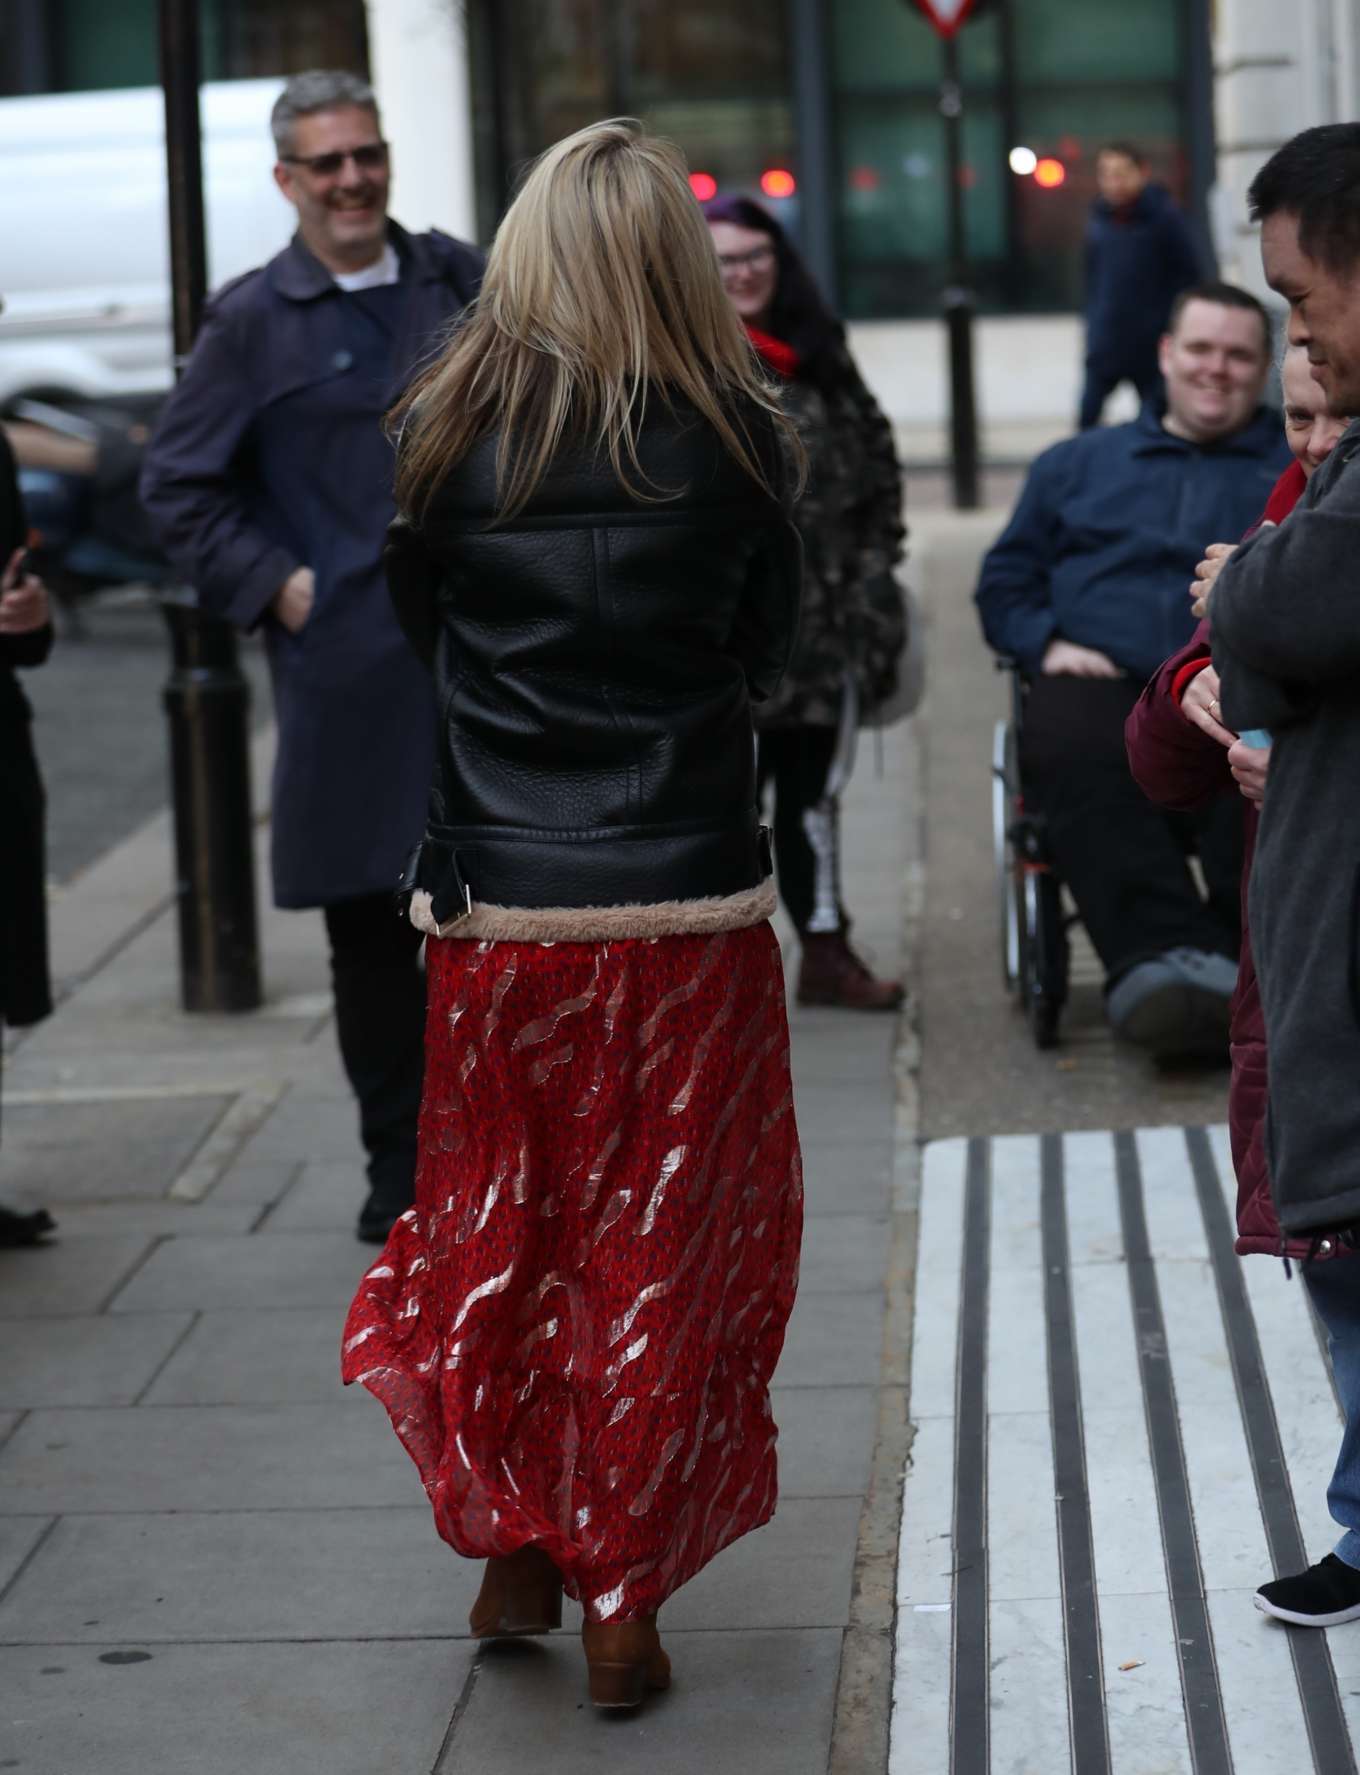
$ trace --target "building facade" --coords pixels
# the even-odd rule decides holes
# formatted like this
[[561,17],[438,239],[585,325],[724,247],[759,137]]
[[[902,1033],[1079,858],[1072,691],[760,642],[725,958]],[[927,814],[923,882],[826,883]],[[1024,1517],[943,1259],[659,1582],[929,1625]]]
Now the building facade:
[[1214,232],[1224,273],[1268,296],[1262,281],[1254,228],[1247,222],[1246,193],[1253,176],[1270,154],[1297,131],[1311,125],[1360,119],[1360,9],[1355,0],[1303,0],[1286,10],[1262,0],[1216,0],[1214,20],[1215,107],[1217,135],[1217,179],[1212,205]]
[[[824,282],[850,318],[881,321],[934,314],[948,273],[944,47],[919,9],[903,0],[686,0],[468,0],[478,120],[479,210],[489,224],[526,159],[566,132],[602,115],[632,114],[680,143],[703,189],[742,189],[761,196],[794,228]],[[1080,304],[1081,236],[1093,191],[1095,151],[1108,138],[1136,141],[1177,196],[1201,217],[1212,176],[1211,83],[1206,0],[1082,0],[980,0],[958,38],[964,145],[962,171],[970,275],[985,313],[1068,313]]]

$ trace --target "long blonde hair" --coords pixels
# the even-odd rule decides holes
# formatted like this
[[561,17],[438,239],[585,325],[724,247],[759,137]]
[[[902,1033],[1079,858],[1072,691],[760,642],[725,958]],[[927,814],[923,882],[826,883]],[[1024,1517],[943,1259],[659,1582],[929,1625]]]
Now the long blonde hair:
[[802,449],[723,289],[709,229],[689,188],[684,158],[674,143],[646,135],[634,119],[613,119],[586,127],[549,148],[536,162],[496,233],[480,295],[460,319],[440,356],[404,396],[391,418],[401,428],[395,493],[401,510],[418,519],[447,473],[487,432],[498,430],[497,481],[499,516],[511,516],[529,501],[562,445],[590,437],[605,447],[617,477],[640,499],[675,498],[683,489],[657,487],[642,470],[637,448],[648,397],[685,400],[708,421],[728,451],[767,492],[775,490],[741,414],[762,408],[782,430],[800,467]]

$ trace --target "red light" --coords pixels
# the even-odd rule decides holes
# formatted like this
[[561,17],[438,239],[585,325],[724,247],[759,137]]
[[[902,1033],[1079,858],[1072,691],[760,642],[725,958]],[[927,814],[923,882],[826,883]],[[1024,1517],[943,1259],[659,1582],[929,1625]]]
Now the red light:
[[862,165],[851,169],[850,182],[852,188],[858,191],[870,192],[878,189],[880,184],[880,175],[875,167],[868,165]]
[[1065,182],[1067,174],[1062,162],[1053,158],[1042,158],[1037,163],[1033,176],[1038,185],[1046,189],[1055,189]]
[[762,192],[767,196],[773,198],[789,198],[796,192],[797,184],[795,177],[789,170],[781,168],[769,168],[761,175],[760,184]]
[[717,195],[718,187],[716,179],[709,173],[702,171],[694,171],[689,174],[689,184],[698,202],[707,202]]

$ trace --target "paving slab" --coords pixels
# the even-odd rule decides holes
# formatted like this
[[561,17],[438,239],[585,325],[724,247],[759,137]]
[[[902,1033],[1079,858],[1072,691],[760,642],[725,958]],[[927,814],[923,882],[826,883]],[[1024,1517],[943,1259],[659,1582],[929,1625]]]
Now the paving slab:
[[10,1648],[0,1653],[6,1750],[27,1775],[290,1775],[424,1775],[434,1764],[473,1657],[471,1642],[290,1645],[220,1645],[161,1647],[131,1662],[102,1663],[113,1654],[90,1647]]
[[848,1624],[855,1550],[862,1505],[860,1497],[811,1498],[784,1496],[770,1524],[733,1544],[666,1603],[663,1619],[668,1631],[699,1629],[760,1629],[842,1627]]
[[146,1396],[147,1405],[279,1404],[336,1401],[347,1396],[340,1379],[341,1318],[333,1308],[288,1308],[250,1312],[204,1312]]
[[247,1161],[285,1160],[290,1161],[324,1158],[352,1161],[361,1155],[355,1106],[348,1096],[341,1098],[289,1092],[253,1137],[241,1157]]
[[4,1596],[7,1589],[54,1519],[41,1516],[0,1518],[0,1596]]
[[286,1193],[270,1211],[262,1229],[272,1232],[352,1231],[358,1211],[365,1199],[368,1188],[363,1163],[357,1157],[353,1159],[311,1160],[305,1163]]
[[246,1238],[212,1235],[184,1237],[161,1246],[111,1304],[114,1312],[177,1310],[181,1308],[255,1310],[281,1305],[333,1305],[340,1319],[376,1252],[358,1242],[352,1233],[316,1234],[262,1233]]
[[[867,1489],[876,1423],[877,1398],[874,1388],[776,1388],[772,1389],[773,1413],[779,1429],[779,1486],[780,1498],[858,1496]],[[5,1469],[0,1459],[0,1484]]]
[[83,1316],[98,1312],[154,1246],[154,1239],[140,1234],[129,1234],[76,1238],[64,1236],[31,1250],[0,1251],[0,1300],[6,1317]]
[[645,1769],[652,1775],[695,1775],[695,1771],[769,1775],[825,1775],[841,1646],[839,1630],[771,1632],[697,1632],[671,1635],[674,1687],[635,1714],[611,1719],[584,1705],[584,1664],[578,1648],[558,1640],[495,1649],[482,1654],[471,1698],[437,1775],[485,1775],[488,1770],[550,1767],[553,1775],[599,1775],[600,1768]]
[[265,1509],[295,1510],[391,1505],[411,1507],[423,1497],[417,1474],[376,1402],[366,1398],[333,1405],[50,1410],[29,1413],[0,1451],[0,1514],[83,1513]]
[[195,1202],[167,1199],[95,1203],[61,1203],[57,1208],[59,1237],[76,1239],[121,1234],[141,1234],[151,1238],[175,1238],[191,1233],[243,1234],[249,1232],[260,1217],[261,1206],[247,1202],[211,1201]]
[[866,1080],[880,1079],[891,1070],[898,1032],[896,1017],[858,1016],[844,1012],[833,1026],[808,1020],[828,1013],[792,1012],[790,1024],[792,1068],[800,1099],[808,1088],[834,1083],[863,1084]]
[[27,1322],[0,1320],[0,1346],[7,1352],[0,1366],[0,1406],[18,1408],[126,1405],[137,1399],[191,1323],[192,1314],[181,1312],[143,1315],[56,1318]]
[[[223,1170],[202,1203],[204,1207],[232,1206],[250,1207],[253,1220],[266,1208],[278,1202],[293,1184],[301,1168],[301,1161],[284,1159],[256,1160],[237,1155]],[[205,1223],[203,1230],[213,1230]]]
[[434,1638],[468,1635],[467,1616],[480,1582],[481,1564],[461,1558],[436,1537],[429,1507],[317,1511],[304,1518],[291,1511],[64,1516],[0,1605],[0,1643],[138,1644],[214,1641]]
[[809,1143],[841,1149],[866,1144],[888,1144],[893,1136],[893,1098],[882,1077],[870,1077],[859,1084],[821,1080],[799,1084],[795,1096],[800,1136]]
[[794,1307],[776,1376],[776,1385],[820,1387],[875,1385],[880,1371],[885,1303],[883,1295],[865,1291],[845,1294],[801,1294]]
[[[886,1212],[890,1201],[892,1178],[892,1150],[889,1145],[865,1145],[847,1149],[803,1145],[805,1214],[808,1220],[839,1214],[880,1214]],[[805,1236],[813,1237],[810,1229]]]
[[224,1096],[150,1096],[110,1101],[8,1104],[5,1108],[6,1173],[13,1183],[54,1206],[66,1202],[162,1197],[232,1101]]
[[799,1287],[800,1296],[811,1297],[827,1292],[844,1293],[859,1289],[876,1291],[882,1288],[889,1243],[889,1230],[886,1215],[844,1215],[819,1217],[806,1223],[801,1257]]

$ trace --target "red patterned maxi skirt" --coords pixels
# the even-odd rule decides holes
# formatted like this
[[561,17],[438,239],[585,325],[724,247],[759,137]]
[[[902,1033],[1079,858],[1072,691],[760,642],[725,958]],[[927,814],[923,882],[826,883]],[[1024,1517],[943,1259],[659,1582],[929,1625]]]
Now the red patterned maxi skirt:
[[380,1398],[423,1478],[440,1535],[464,1556],[485,1557],[535,1543],[548,1553],[592,1621],[647,1616],[731,1541],[769,1520],[776,1500],[776,1430],[767,1393],[796,1291],[802,1212],[801,1164],[793,1107],[780,951],[766,924],[719,935],[554,944],[430,940],[429,1022],[415,1207],[400,1219],[354,1299],[344,1331],[342,1373]]

